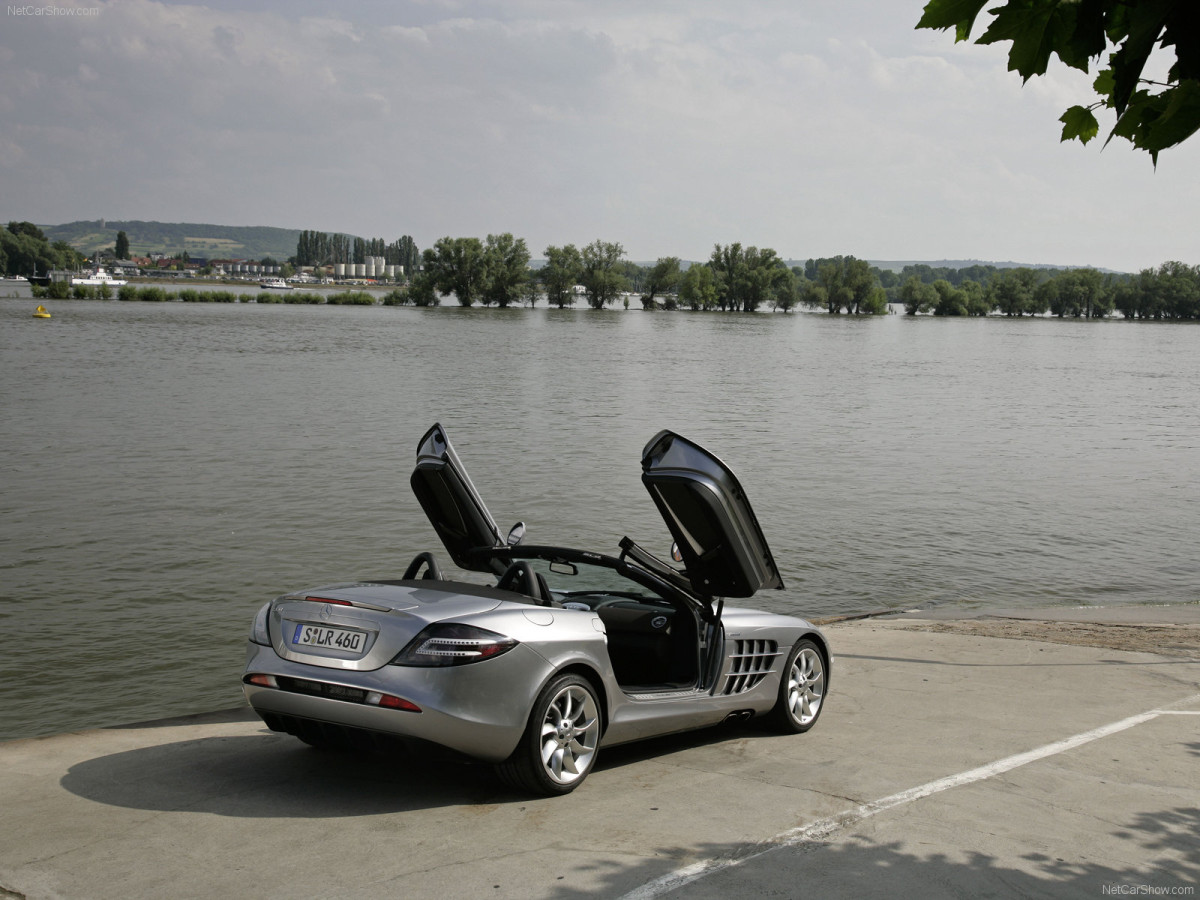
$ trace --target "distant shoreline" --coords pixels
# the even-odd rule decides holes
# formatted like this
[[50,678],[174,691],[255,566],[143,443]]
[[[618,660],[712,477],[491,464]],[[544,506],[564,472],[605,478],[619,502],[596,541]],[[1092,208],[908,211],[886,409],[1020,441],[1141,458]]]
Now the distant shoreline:
[[[255,282],[226,282],[186,279],[178,281],[131,280],[128,286],[137,291],[137,297],[118,297],[119,288],[112,289],[109,298],[97,297],[98,289],[90,288],[92,296],[48,297],[27,282],[6,281],[0,284],[0,299],[39,300],[45,303],[115,302],[172,303],[213,303],[254,305],[407,306],[413,308],[547,310],[559,309],[589,312],[647,312],[660,314],[689,313],[718,316],[745,313],[740,310],[694,310],[681,305],[674,309],[642,307],[639,295],[630,294],[597,311],[582,301],[561,307],[547,303],[543,294],[533,306],[523,303],[503,307],[480,304],[465,307],[452,300],[421,308],[401,298],[402,288],[381,285],[302,285],[291,290],[263,289]],[[841,313],[833,314],[820,307],[801,307],[784,311],[767,308],[751,311],[753,316],[781,314],[788,318],[795,312],[834,318],[868,319],[890,317],[933,319],[937,318],[1016,319],[1061,319],[1065,321],[1108,321],[1168,323],[1188,323],[1196,320],[1185,318],[1130,317],[1116,311],[1106,316],[1087,317],[1055,314],[1051,312],[1008,314],[993,311],[984,316],[940,316],[926,312],[914,316],[906,314],[902,303],[890,303],[887,315]],[[11,286],[12,292],[4,292],[3,286]],[[397,295],[390,303],[389,295]]]

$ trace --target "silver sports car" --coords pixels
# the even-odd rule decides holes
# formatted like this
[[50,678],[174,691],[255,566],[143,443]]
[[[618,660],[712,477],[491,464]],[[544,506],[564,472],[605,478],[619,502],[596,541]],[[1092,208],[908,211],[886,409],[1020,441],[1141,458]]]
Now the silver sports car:
[[624,537],[617,557],[557,546],[523,546],[520,523],[503,539],[440,425],[434,425],[420,441],[410,485],[455,565],[487,576],[488,584],[445,578],[432,554],[420,552],[401,578],[335,584],[287,594],[260,608],[252,627],[243,684],[248,701],[268,726],[319,747],[429,745],[496,765],[503,779],[521,791],[565,795],[586,779],[603,747],[755,716],[784,733],[806,732],[818,720],[829,686],[831,654],[825,636],[805,619],[724,606],[724,598],[748,598],[760,590],[784,586],[749,502],[732,471],[702,447],[668,430],[657,434],[642,451],[642,479],[676,542],[669,564]]

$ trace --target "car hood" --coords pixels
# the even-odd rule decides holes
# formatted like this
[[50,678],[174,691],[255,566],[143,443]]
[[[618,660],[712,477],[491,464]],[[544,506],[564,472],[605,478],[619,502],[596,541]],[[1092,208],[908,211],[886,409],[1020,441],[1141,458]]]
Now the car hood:
[[642,479],[677,544],[692,588],[701,597],[750,597],[760,589],[783,588],[783,582],[746,494],[731,469],[698,444],[666,429],[650,440],[642,452]]
[[472,483],[441,425],[436,423],[424,436],[418,445],[416,466],[410,478],[411,487],[430,522],[456,565],[463,569],[487,572],[494,571],[489,561],[474,551],[505,546],[495,522]]

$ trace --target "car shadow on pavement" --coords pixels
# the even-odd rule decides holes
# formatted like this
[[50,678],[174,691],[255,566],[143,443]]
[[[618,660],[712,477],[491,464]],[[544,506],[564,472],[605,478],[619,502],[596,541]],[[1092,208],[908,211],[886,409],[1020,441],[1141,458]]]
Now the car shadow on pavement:
[[310,748],[288,735],[264,734],[210,737],[145,747],[94,758],[73,765],[60,781],[62,787],[77,796],[113,806],[151,810],[183,810],[250,818],[353,817],[496,801],[497,785],[488,768],[421,759],[348,752],[327,752]]
[[[323,751],[306,746],[295,738],[263,729],[257,734],[208,737],[154,745],[97,757],[73,765],[61,780],[61,786],[75,795],[113,806],[151,810],[185,810],[249,818],[352,817],[446,807],[528,801],[532,798],[505,787],[487,764],[471,764],[409,753],[393,755],[354,751]],[[622,767],[677,752],[740,738],[769,735],[748,725],[730,724],[603,749],[598,758],[597,771]],[[206,723],[224,721],[217,713],[203,717]],[[186,717],[169,724],[191,724],[195,717]]]

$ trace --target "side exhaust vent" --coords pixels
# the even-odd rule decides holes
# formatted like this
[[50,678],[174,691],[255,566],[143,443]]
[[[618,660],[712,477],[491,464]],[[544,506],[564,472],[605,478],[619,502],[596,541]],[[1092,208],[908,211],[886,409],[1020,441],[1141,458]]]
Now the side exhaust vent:
[[727,696],[742,693],[755,687],[772,669],[774,661],[779,655],[777,642],[767,640],[735,640],[733,644],[733,651],[731,655],[731,664],[722,693]]

